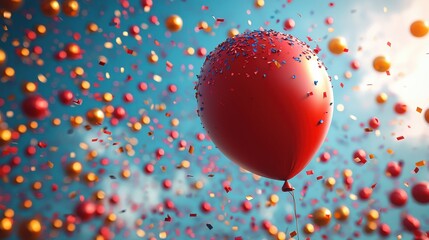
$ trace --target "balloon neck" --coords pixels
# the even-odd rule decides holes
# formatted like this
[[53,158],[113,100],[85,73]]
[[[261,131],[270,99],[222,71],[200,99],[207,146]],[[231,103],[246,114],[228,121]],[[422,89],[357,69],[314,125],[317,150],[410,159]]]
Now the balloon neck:
[[285,192],[290,192],[296,189],[286,180],[282,187],[282,191]]

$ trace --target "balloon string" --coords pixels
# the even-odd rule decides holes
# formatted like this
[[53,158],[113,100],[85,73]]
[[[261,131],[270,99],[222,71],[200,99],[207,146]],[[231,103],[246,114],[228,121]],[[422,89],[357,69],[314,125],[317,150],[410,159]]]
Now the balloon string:
[[290,191],[289,190],[289,194],[292,196],[294,205],[294,212],[296,227],[297,236],[298,240],[300,239],[299,229],[298,224],[297,214],[296,205],[296,201],[294,195],[294,190]]

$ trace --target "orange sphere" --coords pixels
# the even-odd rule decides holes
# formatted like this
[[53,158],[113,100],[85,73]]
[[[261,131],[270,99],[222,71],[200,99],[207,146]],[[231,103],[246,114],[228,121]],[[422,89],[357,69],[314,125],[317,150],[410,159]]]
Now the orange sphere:
[[344,221],[347,220],[350,214],[350,211],[348,207],[343,205],[344,206],[340,206],[335,210],[334,215],[335,218],[340,221]]
[[385,93],[381,93],[376,96],[376,100],[378,104],[384,104],[388,99],[388,95]]
[[62,4],[62,10],[66,16],[74,17],[78,16],[79,12],[79,5],[78,1],[74,0],[65,0]]
[[75,162],[71,162],[67,167],[67,169],[66,169],[68,174],[73,177],[76,176],[80,175],[80,174],[82,171],[83,167],[81,163],[77,161],[73,161]]
[[332,190],[334,187],[336,183],[336,182],[335,178],[331,177],[330,177],[326,179],[324,183],[325,187],[330,190]]
[[367,220],[370,221],[377,221],[379,218],[379,212],[377,210],[373,209],[372,208],[369,212],[368,210],[367,216]]
[[182,26],[183,26],[183,22],[180,16],[176,15],[171,15],[166,19],[165,24],[168,30],[172,32],[176,32],[180,30],[181,30]]
[[425,115],[424,116],[427,123],[429,124],[429,110],[428,108],[425,112]]
[[390,60],[388,57],[382,56],[377,56],[373,61],[373,66],[374,70],[375,70],[379,72],[384,72],[388,71],[391,65]]
[[323,207],[316,209],[313,213],[313,222],[317,225],[321,227],[328,225],[331,219],[331,211],[328,209],[324,207]]
[[12,139],[12,132],[8,129],[0,129],[0,147],[8,144]]
[[0,65],[3,65],[6,61],[6,57],[7,59],[6,54],[1,48],[0,51]]
[[411,34],[415,37],[424,37],[429,31],[429,25],[427,21],[422,20],[418,20],[416,21],[415,21],[411,24],[410,29]]
[[103,111],[97,108],[95,108],[90,110],[86,113],[86,117],[88,122],[93,125],[101,125],[103,122],[105,117]]
[[5,9],[3,10],[9,11],[11,12],[16,10],[20,8],[23,4],[23,0],[1,0],[0,3],[0,9]]
[[5,238],[9,236],[13,229],[13,219],[5,217],[5,218],[0,219],[0,239],[1,239]]
[[56,0],[44,0],[41,4],[41,9],[43,13],[47,16],[53,17],[54,16],[58,15],[60,12],[60,5],[58,1]]
[[377,227],[378,227],[376,222],[372,221],[370,221],[365,225],[364,229],[365,233],[369,234],[375,231],[376,229],[377,231]]
[[21,224],[19,234],[22,239],[30,240],[37,239],[39,238],[42,231],[42,223],[37,219],[32,219],[26,221]]
[[75,43],[68,43],[64,48],[65,52],[67,53],[67,57],[74,59],[78,58],[80,57],[82,53],[81,49],[79,45]]
[[315,229],[314,225],[310,223],[306,224],[303,228],[304,233],[308,235],[310,235],[314,233]]
[[331,53],[339,55],[340,54],[342,54],[347,47],[347,43],[345,39],[346,38],[341,37],[337,37],[332,39],[331,39],[328,44],[328,48]]
[[229,30],[228,33],[228,37],[232,38],[236,36],[240,33],[238,29],[234,28],[233,28]]

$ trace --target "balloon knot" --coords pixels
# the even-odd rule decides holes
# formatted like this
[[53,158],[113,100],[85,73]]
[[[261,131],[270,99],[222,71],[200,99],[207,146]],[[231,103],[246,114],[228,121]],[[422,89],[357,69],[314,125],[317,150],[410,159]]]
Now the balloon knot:
[[282,187],[282,191],[285,192],[290,192],[296,189],[286,180],[283,186]]

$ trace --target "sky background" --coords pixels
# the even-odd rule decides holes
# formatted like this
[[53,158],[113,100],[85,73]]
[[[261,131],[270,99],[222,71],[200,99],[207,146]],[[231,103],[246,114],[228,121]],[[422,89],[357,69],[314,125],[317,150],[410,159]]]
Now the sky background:
[[[207,136],[196,113],[195,82],[205,58],[185,53],[188,48],[204,48],[209,52],[226,39],[229,29],[236,28],[241,32],[263,28],[285,32],[283,22],[288,18],[294,19],[296,26],[287,32],[310,44],[312,48],[319,46],[322,50],[319,55],[331,75],[335,98],[333,120],[326,140],[309,165],[290,182],[294,185],[301,239],[306,239],[301,227],[313,220],[307,216],[320,207],[326,207],[333,212],[337,206],[346,205],[351,211],[348,221],[340,222],[332,219],[329,225],[316,230],[310,239],[321,239],[324,234],[330,239],[345,239],[359,232],[364,239],[380,239],[377,232],[365,236],[366,212],[370,209],[382,210],[379,222],[388,224],[392,230],[391,239],[400,234],[407,240],[413,237],[402,228],[401,214],[409,213],[420,220],[423,231],[428,231],[427,205],[418,204],[411,195],[411,188],[416,182],[429,180],[427,165],[414,174],[415,162],[429,159],[429,125],[424,118],[424,111],[429,108],[429,37],[415,38],[408,32],[412,21],[428,18],[429,1],[382,1],[337,1],[311,0],[293,1],[267,0],[262,8],[256,8],[254,1],[195,0],[181,1],[154,0],[153,8],[145,13],[139,1],[130,0],[128,6],[122,1],[79,0],[80,12],[78,17],[68,17],[62,13],[57,17],[46,17],[40,10],[39,1],[28,1],[8,19],[0,17],[0,48],[7,54],[7,61],[0,68],[13,67],[16,73],[13,78],[2,77],[0,83],[0,110],[11,130],[30,122],[21,109],[21,103],[28,95],[21,90],[24,81],[38,83],[37,93],[48,99],[50,115],[38,123],[37,129],[29,129],[16,140],[1,148],[0,165],[7,164],[13,156],[19,156],[22,161],[0,180],[0,213],[8,208],[15,210],[15,223],[37,217],[44,225],[42,239],[92,239],[102,227],[108,226],[112,239],[141,239],[137,234],[144,231],[144,239],[161,239],[165,233],[168,239],[233,239],[240,236],[244,239],[274,239],[261,225],[265,219],[287,234],[295,230],[295,223],[286,219],[293,214],[293,201],[289,194],[281,192],[282,182],[258,177],[246,172],[223,156]],[[106,209],[104,215],[77,225],[73,233],[52,229],[51,222],[56,216],[66,223],[66,215],[75,213],[75,206],[83,199],[90,199],[97,190],[106,192],[106,199],[100,202]],[[69,116],[84,116],[90,108],[102,108],[109,104],[126,108],[127,117],[114,126],[107,117],[101,126],[71,128]],[[83,49],[82,59],[58,61],[54,55],[72,41]],[[327,48],[328,40],[340,36],[346,38],[349,52],[339,55],[332,55]],[[399,208],[390,205],[388,194],[395,188],[404,189],[408,194],[407,205]],[[372,67],[372,60],[379,55],[390,56],[392,64],[389,74],[376,72]],[[164,24],[165,18],[175,13],[183,19],[183,27],[179,32],[169,33]],[[388,161],[404,161],[401,177],[394,179],[387,177],[384,172]],[[58,91],[70,89],[83,104],[66,106],[58,101]],[[72,160],[83,163],[81,178],[70,178],[64,169]],[[355,165],[352,155],[358,148],[376,156],[364,165]],[[41,46],[44,52],[38,56],[23,57],[16,53],[23,47]],[[38,24],[46,25],[47,33],[31,41],[24,35]],[[350,191],[344,190],[342,174],[343,169],[352,169],[354,182]],[[369,201],[356,200],[359,189],[377,184]],[[316,176],[334,177],[338,180],[334,191],[328,191]],[[135,133],[129,125],[144,116],[150,116],[151,122]],[[378,131],[364,132],[371,117],[377,117],[381,123]],[[403,116],[394,112],[394,105],[402,101],[409,109]],[[86,183],[82,177],[89,172],[97,173],[99,180],[93,184]],[[111,104],[97,100],[97,94],[111,93],[115,96]],[[139,26],[141,41],[126,33],[133,24]],[[37,198],[30,186],[36,181],[42,181],[41,198]],[[382,91],[390,97],[384,105],[377,104],[375,98]],[[251,197],[252,210],[243,213],[240,205]],[[117,221],[108,225],[103,221],[108,213],[116,213]],[[89,81],[92,87],[86,92],[80,91],[79,84],[83,79]],[[318,162],[318,155],[328,151],[332,158],[326,163]],[[152,50],[159,56],[159,61],[153,65],[146,60]],[[276,206],[265,206],[272,193],[280,198]],[[206,21],[212,29],[209,33],[197,28],[199,21]],[[99,32],[89,33],[85,27],[92,22],[98,24]],[[34,156],[26,156],[25,149],[31,145],[36,146],[37,152]],[[201,212],[200,206],[204,201],[213,207],[210,213]],[[143,168],[149,162],[156,167],[152,174],[144,173]],[[71,72],[77,67],[83,67],[85,75],[75,77]],[[120,177],[122,169],[131,169],[131,177],[125,180]],[[109,204],[109,198],[116,193],[121,200],[118,204]],[[166,179],[172,180],[172,189],[164,189],[161,182]],[[134,98],[132,103],[125,103],[122,96],[130,92]],[[99,154],[91,162],[86,159],[89,151],[95,151]],[[14,184],[13,179],[20,174],[26,180],[21,184]],[[184,159],[190,162],[190,168],[176,168]],[[31,208],[25,209],[21,205],[27,198],[33,202]],[[176,210],[167,209],[164,205],[168,199],[174,203]],[[349,64],[355,59],[361,67],[354,71]],[[127,146],[134,151],[117,152],[118,146]],[[149,89],[141,92],[137,85],[143,81]],[[121,19],[117,27],[110,23],[115,16]],[[7,154],[4,149],[17,148],[17,154]],[[175,93],[167,91],[171,83],[178,87]],[[157,149],[163,149],[165,154],[157,161]],[[176,140],[168,136],[174,130],[180,134]],[[178,145],[180,140],[186,141],[188,147],[181,149]],[[39,140],[48,144],[47,148],[37,148]],[[62,119],[59,126],[51,125],[54,118]],[[326,17],[333,17],[333,25],[325,24]],[[172,70],[165,69],[167,60],[173,64]],[[44,59],[42,67],[36,64],[34,59]],[[60,187],[55,193],[50,189],[53,183]],[[149,19],[156,16],[160,24],[153,24]],[[54,164],[53,168],[43,167],[48,160]],[[171,124],[172,118],[180,121],[178,127]],[[110,137],[103,133],[104,126],[112,133]],[[100,58],[107,59],[105,66],[99,65]],[[201,190],[194,187],[196,182],[203,183]],[[17,226],[10,239],[17,239]],[[159,105],[165,105],[166,111],[157,111]],[[192,155],[187,151],[191,144],[195,150]],[[103,139],[104,143],[92,142],[93,138]],[[131,55],[124,50],[125,46],[135,52]],[[224,185],[229,184],[231,191],[225,192]],[[252,222],[258,226],[259,230],[252,230]],[[314,170],[314,175],[307,175],[306,170]],[[164,221],[168,214],[173,219],[169,222]],[[216,18],[225,19],[216,26]],[[143,222],[137,226],[136,221],[142,218]],[[48,80],[42,83],[40,74]],[[404,140],[398,141],[397,136],[404,136]],[[361,226],[355,223],[364,218]],[[202,140],[197,137],[202,134],[206,137]],[[306,195],[301,193],[307,185]],[[419,106],[423,113],[415,111]],[[126,81],[128,74],[133,80]],[[28,170],[35,165],[36,171]]]

